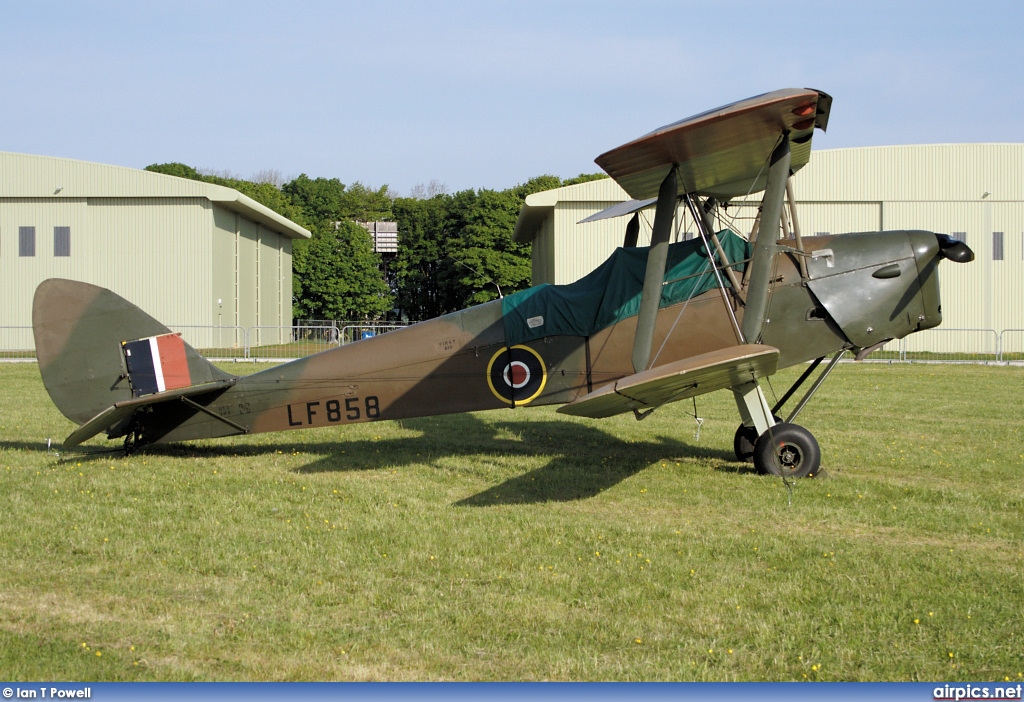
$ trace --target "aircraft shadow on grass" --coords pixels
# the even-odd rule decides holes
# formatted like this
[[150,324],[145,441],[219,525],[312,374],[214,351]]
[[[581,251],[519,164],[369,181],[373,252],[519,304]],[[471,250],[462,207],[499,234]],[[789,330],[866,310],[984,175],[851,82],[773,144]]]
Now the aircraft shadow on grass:
[[[636,442],[626,441],[586,423],[558,421],[512,421],[486,422],[471,413],[396,421],[402,428],[420,435],[383,439],[366,439],[320,442],[276,440],[266,445],[155,444],[145,447],[138,455],[190,458],[244,457],[261,458],[284,452],[318,457],[310,463],[294,470],[299,473],[345,472],[409,466],[417,464],[448,465],[447,460],[462,457],[468,462],[482,458],[488,463],[500,462],[504,457],[549,458],[543,466],[511,478],[455,503],[456,506],[488,506],[581,500],[593,497],[660,461],[700,458],[713,460],[715,470],[752,473],[752,467],[738,466],[731,452],[691,445],[670,437],[652,436]],[[67,454],[63,460],[88,461],[109,460],[116,454],[109,451],[86,451]],[[46,450],[43,444],[27,442],[0,442],[0,447],[25,450]],[[477,471],[479,466],[466,463],[466,472]]]

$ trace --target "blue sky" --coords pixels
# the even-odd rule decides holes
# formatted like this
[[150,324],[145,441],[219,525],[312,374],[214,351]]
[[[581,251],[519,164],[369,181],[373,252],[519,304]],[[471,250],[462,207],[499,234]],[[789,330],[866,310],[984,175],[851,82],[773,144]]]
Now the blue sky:
[[831,93],[835,100],[828,134],[815,136],[815,148],[911,143],[1024,141],[1024,4],[1016,0],[956,2],[745,0],[514,1],[452,2],[253,0],[148,2],[4,0],[0,3],[0,149],[138,167],[172,160],[245,178],[274,169],[287,179],[303,172],[407,193],[417,184],[438,181],[452,191],[468,188],[506,188],[546,172],[563,177],[596,171],[596,155],[669,122],[722,104],[783,87],[814,87]]

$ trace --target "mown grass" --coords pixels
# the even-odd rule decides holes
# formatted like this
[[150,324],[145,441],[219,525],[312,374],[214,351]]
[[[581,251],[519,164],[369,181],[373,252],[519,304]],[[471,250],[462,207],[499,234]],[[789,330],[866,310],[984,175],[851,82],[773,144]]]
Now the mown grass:
[[[791,495],[780,479],[758,476],[731,457],[736,408],[724,392],[697,400],[704,426],[697,440],[691,404],[667,406],[646,419],[573,420],[542,407],[158,447],[130,458],[95,453],[57,458],[45,450],[45,437],[63,437],[73,428],[49,403],[34,364],[0,364],[0,505],[0,670],[12,680],[1024,680],[1024,452],[1021,415],[1024,368],[842,364],[800,419],[820,439],[828,477],[796,483]],[[772,379],[779,395],[795,373]]]

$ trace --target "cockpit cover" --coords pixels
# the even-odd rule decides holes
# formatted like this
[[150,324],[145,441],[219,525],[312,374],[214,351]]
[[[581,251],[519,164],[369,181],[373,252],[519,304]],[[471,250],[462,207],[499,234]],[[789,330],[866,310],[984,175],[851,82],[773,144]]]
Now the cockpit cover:
[[[576,282],[566,285],[541,285],[503,298],[502,303],[506,342],[509,346],[552,335],[587,336],[627,318],[638,314],[648,253],[648,248],[620,248],[599,267]],[[665,307],[690,299],[715,287],[716,281],[702,242],[695,239],[670,245],[660,307]],[[750,244],[728,229],[718,233],[719,240],[730,262],[735,263],[744,261],[750,257]],[[735,270],[742,272],[744,264],[740,263]]]

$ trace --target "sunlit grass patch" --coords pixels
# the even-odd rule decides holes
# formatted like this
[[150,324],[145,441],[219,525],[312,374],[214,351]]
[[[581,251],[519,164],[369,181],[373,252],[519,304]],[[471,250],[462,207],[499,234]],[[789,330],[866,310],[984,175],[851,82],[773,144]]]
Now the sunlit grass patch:
[[[1024,555],[1021,401],[1024,371],[1013,367],[842,365],[799,419],[821,442],[827,479],[799,481],[791,492],[777,479],[757,475],[731,456],[736,407],[727,393],[698,399],[697,412],[705,421],[698,441],[692,403],[663,407],[641,423],[629,416],[600,421],[565,418],[548,407],[429,418],[153,447],[125,460],[94,438],[85,453],[58,458],[46,450],[46,437],[62,438],[74,428],[50,405],[33,364],[0,365],[0,498],[4,507],[0,555],[0,664],[11,679],[150,680],[202,679],[791,680],[1020,680]],[[778,395],[796,374],[786,373],[771,380]]]

